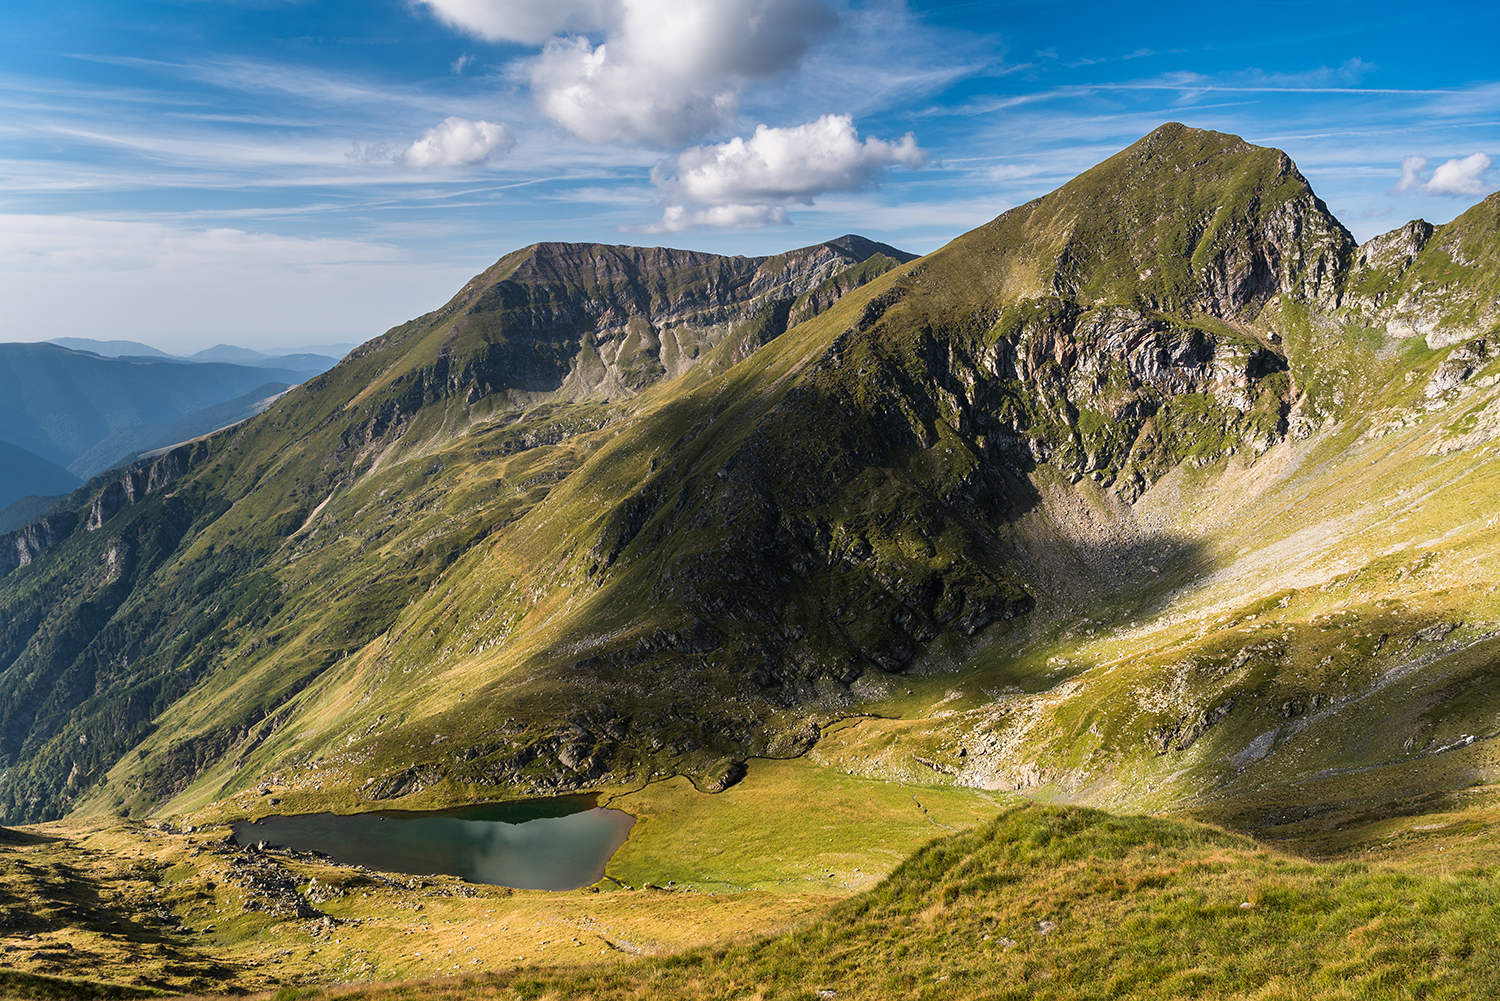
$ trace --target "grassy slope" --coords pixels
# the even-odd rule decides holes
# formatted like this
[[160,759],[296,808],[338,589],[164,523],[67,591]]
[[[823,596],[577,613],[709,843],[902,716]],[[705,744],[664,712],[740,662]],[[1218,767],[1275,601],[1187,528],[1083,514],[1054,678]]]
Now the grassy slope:
[[[617,970],[511,976],[504,985],[526,997],[634,998],[642,996],[812,998],[827,990],[854,998],[1110,998],[1249,997],[1260,998],[1467,997],[1492,993],[1500,976],[1493,949],[1496,883],[1492,872],[1482,867],[1440,876],[1421,876],[1354,863],[1315,865],[1280,856],[1240,837],[1170,821],[1028,805],[1007,811],[985,827],[935,842],[911,858],[878,887],[839,905],[806,929],[764,941]],[[418,990],[418,996],[488,996],[485,984],[464,991]]]
[[[1475,997],[1494,992],[1497,879],[1491,857],[1500,801],[1491,787],[1451,798],[1430,815],[1351,827],[1316,863],[1200,823],[987,799],[969,791],[868,781],[801,761],[763,764],[731,791],[714,798],[685,790],[677,779],[620,800],[645,818],[609,872],[635,891],[602,880],[596,892],[551,893],[471,886],[445,877],[395,878],[282,852],[242,858],[284,873],[329,921],[275,913],[273,899],[247,883],[236,855],[218,849],[223,830],[212,825],[187,834],[135,824],[66,821],[29,829],[0,848],[12,910],[30,915],[4,960],[17,983],[33,977],[57,997],[126,996],[134,990],[266,989],[341,981],[406,981],[305,990],[304,997],[811,998],[826,989],[851,998],[1130,997]],[[714,875],[697,880],[702,861]]]
[[[937,328],[979,354],[987,332],[952,329],[954,321],[998,297],[1049,292],[1041,278],[1067,247],[1105,240],[1084,222],[1082,208],[1137,164],[1125,153],[1043,203],[1018,210],[921,264],[918,272],[894,271],[712,381],[663,386],[645,398],[622,435],[614,426],[580,439],[588,448],[573,473],[502,537],[472,549],[445,574],[443,587],[408,606],[378,643],[328,673],[301,697],[299,719],[245,757],[240,775],[266,774],[282,762],[293,803],[356,806],[347,792],[386,769],[433,761],[435,743],[484,745],[501,713],[526,723],[599,698],[667,736],[676,722],[685,728],[670,770],[711,779],[725,756],[783,750],[715,741],[714,732],[755,731],[772,737],[789,727],[742,677],[709,674],[668,682],[698,706],[736,706],[712,718],[662,719],[658,692],[594,669],[584,677],[558,670],[581,651],[619,649],[656,631],[686,628],[693,590],[754,592],[718,551],[728,543],[708,504],[672,512],[652,486],[706,482],[756,447],[760,467],[781,472],[783,495],[810,472],[805,455],[823,412],[805,400],[846,400],[875,413],[889,404],[866,369],[887,372],[894,392],[934,373],[907,367],[924,352],[923,332]],[[1310,198],[1300,178],[1280,167],[1275,151],[1251,150],[1242,164],[1200,192],[1181,180],[1170,157],[1150,167],[1166,180],[1140,186],[1142,202],[1122,207],[1123,216],[1162,218],[1161,206],[1182,198],[1223,209],[1190,232],[1113,229],[1100,263],[1070,273],[1091,276],[1073,295],[1124,296],[1122,261],[1137,272],[1148,261],[1169,260],[1183,241],[1243,226],[1246,211],[1270,213],[1286,198]],[[903,572],[931,573],[904,553],[929,547],[898,512],[932,508],[931,500],[962,485],[973,465],[971,439],[940,444],[953,428],[939,415],[914,418],[938,436],[944,467],[928,469],[925,455],[897,454],[897,477],[856,479],[810,505],[806,516],[831,525],[831,531],[869,538]],[[1024,524],[1006,539],[972,520],[952,519],[928,561],[940,574],[964,565],[973,546],[1020,549],[1067,539],[1069,525],[1039,526],[1028,541]],[[623,544],[609,573],[593,579],[621,497],[649,498],[645,523]],[[804,612],[813,659],[836,660],[837,647],[819,647],[817,620],[839,594],[818,595],[816,582],[799,586],[789,616]],[[811,368],[875,301],[901,295],[868,333],[842,347],[841,366]],[[1150,307],[1181,308],[1211,293],[1179,276],[1150,287]],[[439,802],[483,794],[483,780],[429,786],[411,802]],[[807,691],[814,719],[835,719],[847,704],[837,687]],[[597,784],[625,783],[660,768],[647,753],[597,777]],[[664,601],[660,581],[681,566],[707,569],[712,587],[691,580]],[[214,798],[223,780],[214,776],[177,804],[180,808]],[[206,690],[172,710],[174,715],[208,711],[214,692]],[[812,469],[844,461],[837,449],[812,459]],[[857,439],[846,444],[857,457],[868,444]],[[1244,147],[1208,153],[1246,157]],[[1107,592],[1125,581],[1101,579]],[[854,495],[864,508],[848,516]]]
[[[885,381],[901,392],[932,378],[926,330],[977,356],[1009,320],[969,332],[954,321],[1006,297],[1052,295],[1070,246],[1106,248],[1066,292],[1091,307],[1134,294],[1134,309],[1187,309],[1217,294],[1209,277],[1138,277],[1189,241],[1246,228],[1245,214],[1312,197],[1273,151],[1204,143],[1184,155],[1240,157],[1214,188],[1185,187],[1169,149],[1128,150],[1047,200],[1020,208],[915,267],[892,272],[719,376],[711,362],[638,398],[630,412],[576,409],[582,430],[563,443],[494,462],[508,425],[478,422],[460,439],[417,433],[440,418],[424,411],[403,440],[411,460],[390,457],[331,502],[288,549],[281,579],[336,595],[373,590],[370,568],[404,560],[431,535],[480,512],[499,529],[435,570],[390,574],[388,595],[421,597],[367,625],[355,605],[302,607],[275,655],[250,674],[227,674],[175,705],[141,749],[149,761],[172,756],[173,741],[210,727],[227,695],[270,701],[256,677],[284,681],[296,656],[322,669],[343,618],[349,646],[291,704],[295,723],[262,727],[172,805],[192,809],[271,774],[294,809],[360,809],[372,777],[418,807],[495,795],[481,766],[454,769],[442,747],[491,747],[500,759],[546,736],[548,722],[607,706],[668,746],[626,746],[590,784],[612,789],[673,772],[709,783],[735,755],[794,753],[804,720],[827,724],[853,709],[909,720],[862,725],[871,740],[815,751],[875,776],[929,777],[1159,810],[1188,800],[1219,818],[1256,825],[1359,804],[1360,774],[1376,794],[1397,773],[1402,797],[1461,759],[1429,753],[1475,729],[1487,708],[1482,654],[1425,671],[1428,688],[1405,706],[1362,692],[1427,648],[1416,633],[1440,622],[1467,620],[1445,643],[1483,635],[1486,600],[1444,555],[1487,518],[1488,479],[1470,450],[1430,457],[1445,411],[1425,409],[1419,391],[1442,357],[1419,346],[1395,352],[1375,333],[1312,317],[1304,306],[1282,301],[1219,335],[1288,351],[1294,436],[1262,454],[1232,446],[1262,432],[1211,405],[1194,419],[1225,422],[1210,446],[1180,437],[1167,457],[1184,457],[1131,510],[1088,481],[1073,488],[1037,469],[1035,506],[984,524],[951,515],[934,549],[903,519],[966,480],[976,448],[961,413],[912,418],[937,436],[936,447],[896,455],[875,479],[864,473],[803,509],[834,532],[866,537],[904,573],[923,572],[912,551],[943,573],[978,545],[1021,567],[1040,614],[979,646],[958,635],[937,640],[913,678],[898,682],[870,668],[852,690],[810,682],[793,712],[733,673],[679,673],[663,688],[641,686],[637,669],[570,671],[579,656],[691,627],[691,591],[763,593],[735,571],[712,503],[667,504],[678,485],[711,484],[748,453],[795,491],[822,413],[808,398],[886,409]],[[1416,504],[1424,535],[1446,536],[1416,575],[1392,566],[1330,592],[1330,579],[1384,559],[1417,528],[1410,513],[1383,518],[1394,497],[1421,497],[1462,472],[1475,504]],[[796,584],[791,617],[816,665],[839,659],[814,625],[852,583]],[[1154,220],[1156,228],[1101,223],[1082,209],[1144,168],[1165,180],[1139,185],[1114,218]],[[1327,614],[1351,605],[1366,645],[1323,651]],[[615,554],[601,553],[620,515],[619,498],[647,498],[645,521]],[[1447,403],[1472,414],[1489,400],[1481,371]],[[1351,747],[1321,732],[1351,728],[1394,736]],[[101,809],[120,803],[138,768],[125,760]],[[849,339],[870,305],[898,295],[866,334]],[[1361,482],[1377,501],[1361,515],[1349,511],[1350,487]],[[539,482],[524,501],[496,509],[492,494]],[[546,789],[547,771],[522,768],[505,781]],[[1337,767],[1344,801],[1308,777]],[[708,570],[704,580],[661,590],[683,567]],[[1273,730],[1271,753],[1231,760]],[[1413,716],[1398,738],[1384,723],[1393,710]],[[1161,208],[1186,198],[1186,230]],[[1461,557],[1483,567],[1483,538]],[[400,527],[382,546],[367,542],[388,524]],[[1314,245],[1340,252],[1334,230]],[[1456,686],[1479,686],[1452,708]],[[722,656],[739,656],[732,630]],[[837,447],[814,462],[839,463]]]

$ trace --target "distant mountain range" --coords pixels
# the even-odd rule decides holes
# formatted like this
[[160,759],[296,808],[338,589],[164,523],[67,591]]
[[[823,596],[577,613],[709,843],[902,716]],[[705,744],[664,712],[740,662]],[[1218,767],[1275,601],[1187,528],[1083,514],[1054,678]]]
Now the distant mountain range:
[[39,498],[65,494],[83,485],[83,480],[65,468],[17,445],[0,440],[0,500],[0,531],[6,531],[25,524],[44,511],[47,505],[26,505],[14,512],[9,512],[9,506],[28,496]]
[[250,366],[282,368],[303,371],[324,371],[357,345],[350,343],[304,346],[297,351],[271,354],[233,345],[219,344],[188,355],[173,355],[141,342],[122,340],[103,341],[76,337],[59,337],[47,341],[74,350],[111,358],[126,357],[172,359],[197,362],[217,362]]
[[67,345],[49,342],[0,344],[0,470],[0,532],[23,524],[50,506],[41,500],[67,493],[92,476],[127,461],[142,452],[198,436],[255,415],[282,392],[336,364],[336,357],[310,352],[270,357],[248,349],[219,345],[188,359],[176,358],[138,342],[63,338]]

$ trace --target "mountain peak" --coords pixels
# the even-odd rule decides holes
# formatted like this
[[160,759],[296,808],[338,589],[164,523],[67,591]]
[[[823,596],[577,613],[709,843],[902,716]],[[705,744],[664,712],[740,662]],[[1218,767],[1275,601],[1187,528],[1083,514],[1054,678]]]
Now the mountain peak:
[[1152,154],[1169,154],[1175,150],[1213,151],[1228,153],[1245,152],[1261,148],[1249,143],[1237,135],[1192,127],[1179,122],[1168,122],[1158,127],[1127,148],[1121,153]]
[[842,249],[854,254],[859,261],[863,261],[878,254],[883,254],[903,264],[915,259],[921,255],[912,254],[886,244],[872,240],[856,234],[847,234],[832,240],[826,241],[826,245]]
[[1249,320],[1277,295],[1320,301],[1333,299],[1355,243],[1283,151],[1251,144],[1236,136],[1168,123],[1051,193],[1008,212],[961,239],[969,252],[996,258],[982,271],[987,292],[1060,297],[1082,304],[1119,303],[1162,312],[1199,313]]

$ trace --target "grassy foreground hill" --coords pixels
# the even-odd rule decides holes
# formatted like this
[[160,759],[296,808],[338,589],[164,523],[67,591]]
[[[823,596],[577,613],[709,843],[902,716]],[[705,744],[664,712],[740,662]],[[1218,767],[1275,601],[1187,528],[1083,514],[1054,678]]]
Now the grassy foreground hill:
[[[66,820],[11,837],[0,849],[9,895],[2,906],[19,936],[0,961],[0,995],[31,997],[128,997],[273,988],[284,998],[766,998],[1466,998],[1492,995],[1500,978],[1494,946],[1497,885],[1489,840],[1473,833],[1495,820],[1494,788],[1425,823],[1400,822],[1361,832],[1367,844],[1332,861],[1309,862],[1241,836],[1193,823],[1011,801],[976,824],[952,792],[917,790],[934,818],[966,829],[933,840],[861,890],[845,881],[860,872],[838,865],[837,887],[727,893],[683,882],[626,889],[606,880],[582,893],[552,893],[472,886],[451,878],[372,873],[296,852],[229,848],[215,829],[187,831],[168,826]],[[865,835],[898,830],[879,783],[831,779],[803,766],[776,777],[781,788],[818,789],[834,813],[874,793]],[[764,808],[771,801],[735,787],[727,812]],[[799,835],[785,823],[763,832],[793,842]],[[733,861],[749,857],[732,839],[723,844]],[[712,822],[720,810],[698,804],[697,819]]]

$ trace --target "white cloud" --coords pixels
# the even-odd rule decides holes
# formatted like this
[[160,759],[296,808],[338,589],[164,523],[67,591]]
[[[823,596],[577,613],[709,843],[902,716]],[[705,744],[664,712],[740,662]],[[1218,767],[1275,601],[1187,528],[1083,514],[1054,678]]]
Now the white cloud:
[[421,0],[448,24],[482,38],[546,45],[526,66],[533,95],[542,113],[588,142],[625,141],[674,146],[735,122],[745,86],[797,68],[812,45],[838,22],[827,0],[567,0],[546,4],[523,3],[519,0]]
[[588,33],[606,28],[618,20],[621,0],[458,0],[419,0],[443,22],[456,29],[489,41],[508,41],[526,44],[540,44],[561,33]]
[[[894,142],[871,138],[861,141],[849,115],[827,115],[813,122],[789,128],[772,128],[762,124],[749,139],[736,138],[724,143],[690,148],[679,154],[672,168],[662,162],[653,172],[653,182],[674,201],[657,227],[674,230],[697,226],[744,226],[786,222],[785,204],[810,205],[816,196],[832,191],[853,192],[869,187],[886,167],[899,163],[916,170],[927,158],[911,133]],[[689,211],[684,205],[706,206],[702,211]]]
[[1034,164],[998,164],[985,169],[978,174],[987,180],[997,182],[1004,182],[1018,180],[1031,177],[1041,172],[1041,168]]
[[29,272],[182,270],[213,262],[249,268],[275,264],[299,268],[322,265],[395,261],[398,255],[392,246],[352,240],[295,238],[223,228],[187,229],[159,223],[90,219],[71,216],[0,214],[0,272]]
[[472,121],[451,115],[438,125],[428,130],[401,154],[400,159],[406,166],[416,169],[465,166],[485,162],[494,153],[503,154],[515,146],[515,140],[504,125],[481,121]]
[[1435,169],[1432,177],[1425,186],[1428,193],[1457,196],[1481,196],[1490,191],[1486,176],[1493,162],[1490,157],[1482,153],[1476,153],[1461,159],[1451,159]]
[[681,205],[668,206],[659,222],[642,228],[643,232],[653,233],[674,232],[703,228],[725,228],[746,229],[759,228],[771,225],[788,225],[790,220],[783,206],[730,204],[695,210],[690,210]]
[[347,159],[358,163],[371,164],[387,164],[393,161],[399,161],[403,151],[401,147],[386,143],[362,143],[356,140],[352,142],[350,151],[344,155]]
[[1423,181],[1422,173],[1428,162],[1423,156],[1409,156],[1403,160],[1400,180],[1391,188],[1392,192],[1421,191],[1429,194],[1462,197],[1484,196],[1492,189],[1486,177],[1493,164],[1492,158],[1482,153],[1474,153],[1467,157],[1451,159],[1436,168],[1429,179]]
[[1400,179],[1392,190],[1399,192],[1403,192],[1416,188],[1422,188],[1421,172],[1428,162],[1425,157],[1417,156],[1410,156],[1403,159]]

